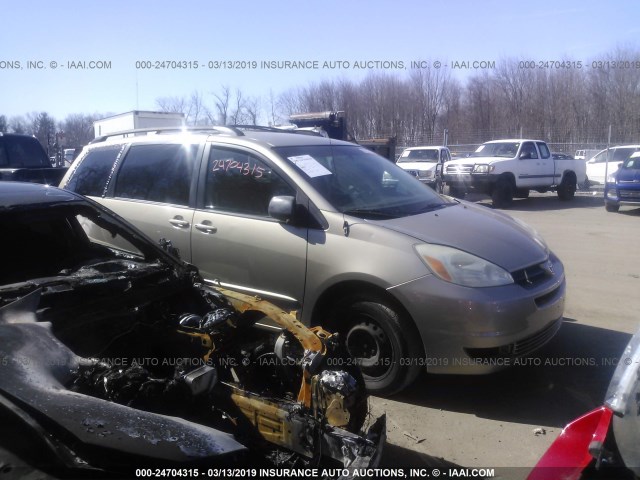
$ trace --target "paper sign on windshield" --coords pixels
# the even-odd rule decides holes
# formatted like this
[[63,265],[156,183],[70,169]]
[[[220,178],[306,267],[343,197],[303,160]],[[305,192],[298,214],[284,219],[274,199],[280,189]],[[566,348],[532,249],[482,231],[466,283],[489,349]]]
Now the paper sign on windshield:
[[288,159],[301,169],[306,174],[311,178],[327,175],[330,175],[332,172],[327,169],[319,163],[319,162],[309,155],[301,155],[299,156],[288,157]]

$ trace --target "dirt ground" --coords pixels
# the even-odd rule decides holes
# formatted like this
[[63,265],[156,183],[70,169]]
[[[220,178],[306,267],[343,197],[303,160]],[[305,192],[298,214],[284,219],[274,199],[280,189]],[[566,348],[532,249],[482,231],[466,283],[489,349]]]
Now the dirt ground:
[[[432,478],[453,476],[449,468],[494,469],[497,477],[523,479],[567,423],[601,404],[617,361],[631,336],[640,326],[640,253],[638,247],[640,236],[640,208],[622,207],[619,213],[606,213],[601,194],[584,192],[569,202],[560,202],[555,194],[532,194],[529,199],[516,200],[507,213],[528,223],[539,231],[564,264],[567,278],[567,299],[564,324],[554,339],[530,358],[526,363],[489,376],[440,376],[424,374],[408,389],[390,398],[372,398],[372,410],[376,415],[387,413],[388,439],[381,467],[422,468]],[[468,199],[491,207],[487,196]]]

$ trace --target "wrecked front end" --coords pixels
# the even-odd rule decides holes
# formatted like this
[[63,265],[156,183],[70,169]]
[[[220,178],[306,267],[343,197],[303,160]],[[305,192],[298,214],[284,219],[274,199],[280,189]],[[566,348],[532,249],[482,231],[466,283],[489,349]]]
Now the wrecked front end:
[[[374,421],[370,416],[363,379],[338,337],[320,328],[306,328],[295,317],[260,299],[229,291],[216,291],[204,286],[193,269],[175,270],[161,266],[143,267],[131,258],[94,263],[65,273],[63,277],[47,277],[0,288],[0,361],[0,418],[12,427],[4,432],[30,439],[26,445],[4,437],[0,446],[27,460],[32,466],[59,475],[132,475],[141,467],[174,467],[246,466],[288,468],[327,467],[344,474],[344,469],[377,467],[386,435],[384,416]],[[267,317],[275,327],[261,325]]]
[[[140,468],[278,467],[283,468],[325,467],[342,475],[345,470],[377,466],[385,437],[385,420],[370,417],[363,378],[337,337],[319,328],[307,329],[291,315],[260,299],[205,287],[195,268],[178,261],[134,228],[94,202],[57,188],[9,183],[0,187],[0,229],[6,253],[0,278],[0,469],[5,478],[21,478],[35,471],[63,477],[108,477],[135,476]],[[270,328],[261,322],[270,319]]]

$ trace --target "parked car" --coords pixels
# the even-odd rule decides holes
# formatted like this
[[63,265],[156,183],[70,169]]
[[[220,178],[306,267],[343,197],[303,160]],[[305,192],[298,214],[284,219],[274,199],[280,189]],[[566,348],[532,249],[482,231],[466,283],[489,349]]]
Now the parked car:
[[64,149],[64,162],[65,166],[69,167],[75,158],[75,153],[76,149],[74,148],[68,148]]
[[57,186],[68,169],[55,167],[37,138],[32,136],[0,132],[0,180],[7,181],[17,181],[41,183]]
[[573,198],[577,187],[586,181],[585,162],[572,159],[553,158],[547,144],[540,140],[516,139],[507,139],[487,142],[480,146],[469,158],[454,160],[446,163],[444,167],[444,179],[451,195],[462,198],[471,189],[491,196],[494,208],[507,208],[511,205],[513,198],[527,198],[531,190],[541,192],[556,191],[560,200],[569,200]]
[[602,150],[586,162],[586,170],[588,179],[590,185],[605,185],[605,173],[608,175],[616,172],[620,163],[626,160],[635,152],[640,150],[640,145],[624,145],[622,146],[617,146]]
[[615,212],[619,211],[621,205],[640,206],[640,152],[635,152],[626,160],[619,163],[619,168],[609,175],[606,183],[604,192],[605,202],[605,207],[608,212]]
[[155,134],[100,139],[85,148],[61,183],[64,188],[89,196],[133,222],[151,238],[169,238],[185,260],[197,266],[208,284],[232,288],[270,300],[289,310],[296,309],[302,323],[342,333],[351,354],[358,359],[370,392],[387,395],[406,387],[424,368],[433,373],[488,373],[505,367],[504,357],[527,355],[550,339],[560,327],[566,297],[563,265],[533,229],[499,212],[439,195],[391,162],[361,146],[349,142],[253,127],[243,129],[221,127],[177,133],[167,130]]
[[442,192],[442,179],[441,175],[436,175],[436,166],[443,164],[451,159],[451,155],[447,147],[439,146],[420,146],[405,148],[402,152],[396,163],[403,169],[407,171],[421,181],[440,193]]
[[564,479],[573,480],[594,478],[601,479],[632,479],[640,477],[640,332],[637,332],[630,341],[621,356],[605,396],[604,405],[584,415],[568,424],[537,463],[529,475],[528,480]]
[[[3,473],[22,478],[50,478],[32,471],[74,478],[114,478],[153,475],[143,468],[159,469],[163,476],[207,476],[204,468],[254,465],[273,466],[338,466],[344,468],[377,466],[385,436],[385,417],[370,423],[364,381],[357,366],[351,361],[339,337],[319,328],[308,329],[289,314],[264,301],[236,292],[207,288],[194,267],[183,263],[99,204],[68,191],[28,183],[4,182],[0,184],[0,228],[6,253],[0,273],[0,451]],[[268,316],[279,328],[266,330],[256,326],[256,319]]]

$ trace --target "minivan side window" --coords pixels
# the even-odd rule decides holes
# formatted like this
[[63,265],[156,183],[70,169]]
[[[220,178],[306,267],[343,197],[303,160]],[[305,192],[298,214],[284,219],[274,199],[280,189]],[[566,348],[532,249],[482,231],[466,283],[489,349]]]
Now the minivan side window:
[[290,186],[262,160],[256,156],[244,151],[226,148],[212,147],[209,156],[207,168],[205,192],[205,208],[250,215],[268,216],[268,205],[273,196],[282,195],[295,196],[295,190]]
[[70,177],[65,188],[86,196],[103,196],[105,192],[107,182],[115,162],[123,148],[123,145],[110,145],[112,146],[98,148],[91,150],[81,161]]
[[126,155],[117,176],[114,193],[114,197],[136,199],[185,206],[189,205],[190,188],[195,158],[198,148],[198,144],[162,144],[148,145],[133,145]]

